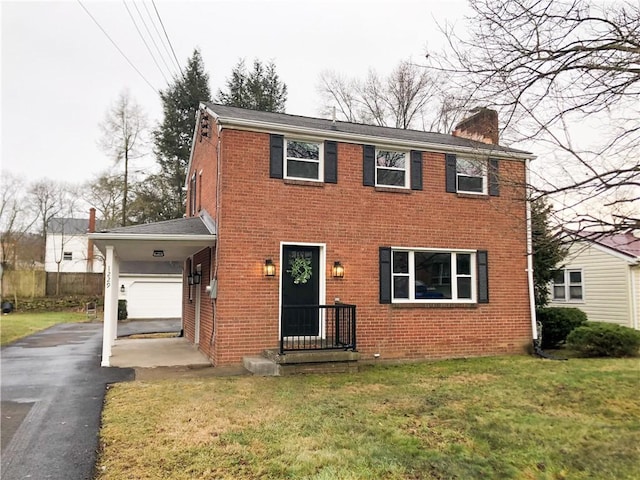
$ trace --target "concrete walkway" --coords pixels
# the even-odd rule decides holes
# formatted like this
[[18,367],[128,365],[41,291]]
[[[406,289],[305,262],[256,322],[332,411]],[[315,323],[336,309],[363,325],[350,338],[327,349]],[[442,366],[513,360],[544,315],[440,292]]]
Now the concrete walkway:
[[193,368],[211,367],[211,363],[195,346],[184,338],[143,338],[137,339],[121,338],[117,339],[115,344],[112,348],[111,365],[115,367],[140,368],[169,367],[187,366]]

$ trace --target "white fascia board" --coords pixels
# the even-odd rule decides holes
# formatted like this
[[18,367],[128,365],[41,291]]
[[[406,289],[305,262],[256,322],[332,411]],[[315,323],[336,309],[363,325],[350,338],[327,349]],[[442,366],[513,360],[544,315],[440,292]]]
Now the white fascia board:
[[163,235],[155,234],[133,234],[111,233],[91,233],[88,235],[91,240],[97,241],[118,240],[158,241],[177,241],[196,242],[214,240],[217,238],[216,234],[203,235],[167,234]]
[[349,143],[373,143],[401,147],[407,149],[422,149],[434,152],[445,153],[458,153],[476,156],[480,155],[514,160],[533,160],[537,156],[530,154],[500,151],[489,148],[480,150],[475,148],[452,146],[435,143],[423,142],[366,135],[318,129],[256,121],[250,121],[232,118],[224,118],[216,115],[208,108],[208,112],[214,116],[219,124],[230,129],[250,131],[265,133],[277,133],[312,136],[327,139],[342,140]]

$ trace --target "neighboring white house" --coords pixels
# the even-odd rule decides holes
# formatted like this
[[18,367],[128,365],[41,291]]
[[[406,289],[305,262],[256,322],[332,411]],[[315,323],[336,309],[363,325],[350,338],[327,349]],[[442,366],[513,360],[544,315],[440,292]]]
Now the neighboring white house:
[[[169,318],[180,318],[182,314],[182,262],[155,262],[120,262],[120,273],[119,298],[127,301],[128,319]],[[48,224],[45,252],[45,268],[46,272],[75,273],[93,273],[102,274],[104,270],[103,256],[88,238],[88,232],[102,229],[99,221],[95,221],[95,211],[92,209],[90,218],[79,219],[75,218],[52,218]]]
[[582,235],[571,246],[563,269],[559,271],[551,286],[552,299],[549,306],[562,306],[579,308],[587,314],[588,320],[594,321],[614,323],[640,330],[640,240],[637,229],[635,235],[631,232],[604,236],[598,234]]
[[45,271],[50,272],[73,273],[102,273],[104,269],[102,255],[92,243],[90,248],[87,234],[90,229],[90,219],[68,218],[53,218],[48,222],[45,250]]

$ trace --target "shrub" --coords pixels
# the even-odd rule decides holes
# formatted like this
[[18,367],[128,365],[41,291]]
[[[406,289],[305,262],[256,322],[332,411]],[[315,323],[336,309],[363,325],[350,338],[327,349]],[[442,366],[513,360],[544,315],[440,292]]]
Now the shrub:
[[633,356],[637,355],[640,347],[640,332],[632,329],[615,324],[600,322],[590,322],[585,325],[577,328],[570,333],[567,339],[567,346],[585,356],[592,357],[604,356],[611,357],[616,357]]
[[537,310],[537,320],[542,324],[541,335],[541,344],[542,348],[551,348],[556,347],[565,342],[568,336],[571,331],[587,322],[587,317],[584,312],[576,308],[546,307],[548,308],[541,308]]
[[118,300],[118,307],[117,316],[118,320],[126,320],[128,317],[127,305],[127,301],[125,300]]

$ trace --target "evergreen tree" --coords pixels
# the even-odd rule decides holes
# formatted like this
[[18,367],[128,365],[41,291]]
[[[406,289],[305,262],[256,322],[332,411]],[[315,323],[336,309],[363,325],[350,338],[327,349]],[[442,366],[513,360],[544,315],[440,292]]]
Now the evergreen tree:
[[534,292],[536,307],[543,307],[547,305],[549,294],[549,284],[553,279],[555,274],[561,267],[561,263],[567,255],[567,251],[558,235],[554,234],[550,222],[552,208],[542,197],[531,202],[532,235],[534,280]]
[[219,90],[217,100],[221,104],[256,110],[283,113],[285,109],[285,105],[287,98],[287,86],[279,79],[273,61],[265,65],[259,60],[255,58],[252,71],[247,72],[244,60],[240,60],[232,71],[231,77],[226,80],[226,91]]
[[[204,66],[200,51],[195,49],[181,78],[176,79],[173,84],[160,93],[163,106],[164,120],[153,133],[156,157],[161,170],[159,176],[161,180],[155,184],[163,188],[147,189],[145,198],[150,204],[145,206],[137,205],[139,211],[154,211],[158,213],[155,220],[163,220],[182,217],[185,211],[185,194],[182,189],[184,185],[196,119],[196,113],[200,102],[210,101],[209,75],[204,70]],[[146,218],[145,221],[152,221]]]

